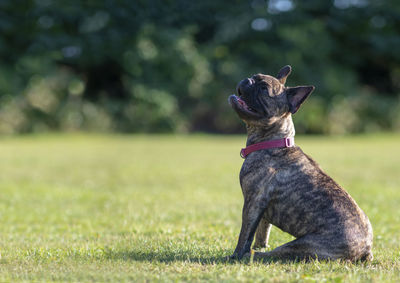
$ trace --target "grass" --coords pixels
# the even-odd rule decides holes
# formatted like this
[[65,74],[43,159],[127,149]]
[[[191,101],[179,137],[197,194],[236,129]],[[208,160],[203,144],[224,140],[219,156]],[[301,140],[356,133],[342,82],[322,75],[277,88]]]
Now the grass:
[[[80,281],[84,282],[97,281],[194,281],[349,282],[400,282],[400,215],[399,211],[400,195],[400,136],[392,134],[340,138],[328,137],[300,137],[295,142],[317,160],[325,170],[347,189],[370,218],[374,229],[374,261],[367,264],[356,264],[341,262],[279,263],[224,262],[223,258],[232,253],[236,243],[241,221],[242,197],[238,177],[242,161],[238,152],[246,137],[204,136],[140,136],[55,135],[3,138],[0,143],[0,281]],[[272,248],[292,239],[289,235],[273,227],[270,242]]]

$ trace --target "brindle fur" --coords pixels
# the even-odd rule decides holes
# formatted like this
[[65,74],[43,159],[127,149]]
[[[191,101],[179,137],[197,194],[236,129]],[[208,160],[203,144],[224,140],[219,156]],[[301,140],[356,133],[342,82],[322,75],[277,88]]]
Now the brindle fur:
[[[372,259],[372,228],[368,218],[348,193],[327,175],[314,160],[304,153],[299,146],[288,148],[279,148],[259,150],[248,155],[243,164],[240,174],[240,181],[244,198],[244,205],[242,213],[242,225],[237,246],[231,258],[241,258],[249,253],[254,236],[257,231],[254,249],[267,247],[271,223],[297,238],[269,252],[255,252],[255,258],[272,258],[288,260],[306,260],[313,258],[328,260],[342,259],[351,261]],[[234,97],[230,96],[230,103],[246,124],[248,133],[247,145],[269,140],[293,136],[295,132],[291,116],[314,88],[308,87],[287,88],[283,85],[291,70],[290,66],[285,66],[279,73],[277,78],[260,74],[253,76],[254,83],[250,84],[249,79],[239,82],[238,93],[246,103],[256,114],[250,114],[240,108]]]

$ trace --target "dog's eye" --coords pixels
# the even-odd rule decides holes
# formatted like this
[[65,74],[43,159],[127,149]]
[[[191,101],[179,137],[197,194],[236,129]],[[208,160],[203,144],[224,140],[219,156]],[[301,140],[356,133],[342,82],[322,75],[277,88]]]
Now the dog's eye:
[[261,88],[263,90],[268,90],[268,86],[264,85],[262,85]]

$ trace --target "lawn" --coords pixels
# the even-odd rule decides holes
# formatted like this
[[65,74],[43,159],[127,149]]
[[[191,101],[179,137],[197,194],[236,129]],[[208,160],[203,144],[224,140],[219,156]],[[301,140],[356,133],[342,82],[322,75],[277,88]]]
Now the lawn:
[[[0,281],[111,281],[115,282],[134,281],[204,281],[367,282],[400,282],[400,135],[384,134],[378,135],[347,137],[300,137],[295,141],[308,153],[337,181],[346,188],[369,217],[374,229],[374,261],[368,264],[337,262],[279,263],[224,262],[224,257],[231,254],[236,244],[241,222],[242,197],[238,177],[242,160],[239,156],[239,150],[245,143],[245,136],[155,136],[138,135],[116,136],[86,135],[49,135],[2,138],[0,144]],[[290,240],[291,236],[274,227],[271,233],[270,246],[275,247]]]

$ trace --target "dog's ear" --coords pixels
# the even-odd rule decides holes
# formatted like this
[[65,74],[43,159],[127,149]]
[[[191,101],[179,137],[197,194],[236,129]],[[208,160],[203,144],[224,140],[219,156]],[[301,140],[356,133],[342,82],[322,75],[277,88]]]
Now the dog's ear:
[[297,87],[290,87],[285,90],[287,96],[289,108],[289,111],[293,114],[297,112],[300,107],[300,106],[311,93],[315,88],[314,86],[299,86]]
[[287,65],[283,67],[278,73],[277,77],[276,77],[280,82],[281,84],[285,84],[287,78],[291,72],[292,69],[290,65]]

